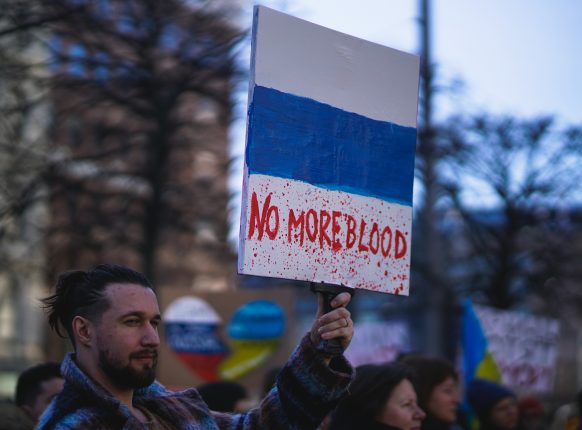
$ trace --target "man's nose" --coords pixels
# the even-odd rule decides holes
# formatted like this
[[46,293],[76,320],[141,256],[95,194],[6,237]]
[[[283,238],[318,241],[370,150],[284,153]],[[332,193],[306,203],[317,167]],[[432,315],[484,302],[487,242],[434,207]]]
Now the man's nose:
[[150,324],[146,324],[144,327],[144,332],[142,338],[142,343],[146,346],[155,347],[159,346],[160,342],[157,326]]

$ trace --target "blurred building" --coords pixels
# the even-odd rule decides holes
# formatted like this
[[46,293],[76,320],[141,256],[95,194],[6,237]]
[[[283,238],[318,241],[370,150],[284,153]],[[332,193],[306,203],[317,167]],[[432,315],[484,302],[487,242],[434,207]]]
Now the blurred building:
[[[32,364],[48,358],[60,360],[66,344],[46,338],[47,326],[38,299],[46,296],[58,273],[73,268],[86,269],[104,261],[126,264],[146,273],[159,288],[177,286],[203,291],[223,291],[233,287],[234,254],[227,241],[228,229],[228,129],[231,118],[231,93],[237,73],[233,50],[240,37],[234,6],[226,2],[203,8],[203,2],[172,0],[162,2],[110,0],[95,1],[61,0],[43,3],[42,13],[60,17],[41,28],[32,28],[39,42],[33,50],[23,50],[14,39],[3,37],[2,42],[13,55],[27,55],[24,64],[39,64],[48,73],[35,82],[43,87],[20,85],[38,96],[49,92],[42,106],[42,118],[36,115],[21,125],[34,152],[42,153],[39,170],[30,169],[30,174],[42,182],[42,202],[11,223],[2,225],[0,288],[0,386],[5,375],[8,387],[13,385],[17,372]],[[1,152],[0,163],[4,170],[27,157]],[[2,76],[0,102],[6,103],[8,81]],[[22,85],[25,76],[16,76]]]
[[51,135],[54,152],[64,161],[51,177],[51,224],[48,237],[49,279],[65,269],[90,267],[100,262],[119,262],[145,272],[160,286],[188,286],[195,290],[225,290],[231,285],[233,254],[227,243],[228,169],[229,165],[227,133],[231,117],[231,87],[235,70],[231,50],[239,30],[216,12],[196,8],[197,1],[131,2],[110,0],[95,2],[70,2],[83,5],[82,10],[56,25],[51,45],[55,78],[52,96],[54,114]]

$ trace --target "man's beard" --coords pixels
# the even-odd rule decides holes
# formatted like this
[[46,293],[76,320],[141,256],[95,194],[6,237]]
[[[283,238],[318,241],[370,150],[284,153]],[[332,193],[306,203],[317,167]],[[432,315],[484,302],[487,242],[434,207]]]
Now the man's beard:
[[[137,389],[146,387],[153,383],[155,379],[157,362],[157,351],[143,351],[130,354],[130,360],[127,365],[123,366],[118,365],[111,357],[110,351],[101,349],[99,353],[99,366],[110,379],[112,384],[123,389]],[[131,366],[131,359],[138,358],[143,355],[154,356],[151,367],[144,365],[141,369],[137,370]]]

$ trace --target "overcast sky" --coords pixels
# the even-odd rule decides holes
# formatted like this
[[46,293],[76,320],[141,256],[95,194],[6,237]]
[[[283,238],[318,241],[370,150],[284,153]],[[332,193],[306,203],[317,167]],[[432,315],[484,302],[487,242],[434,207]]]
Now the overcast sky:
[[[582,3],[578,0],[490,0],[477,2],[462,0],[441,0],[431,2],[433,60],[438,66],[439,77],[444,85],[454,78],[461,78],[466,82],[464,107],[503,113],[513,113],[530,116],[545,113],[555,113],[566,122],[582,122]],[[418,0],[281,0],[272,0],[261,3],[324,26],[385,45],[410,52],[418,53]]]

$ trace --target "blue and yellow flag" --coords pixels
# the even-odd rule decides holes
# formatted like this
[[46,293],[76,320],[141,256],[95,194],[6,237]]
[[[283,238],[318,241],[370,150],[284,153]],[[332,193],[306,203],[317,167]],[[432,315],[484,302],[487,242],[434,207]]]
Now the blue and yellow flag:
[[[476,378],[488,380],[496,382],[501,382],[501,372],[488,347],[488,342],[480,320],[470,300],[466,299],[463,303],[463,311],[461,333],[461,340],[463,352],[464,386],[466,391],[472,380]],[[470,428],[476,428],[477,424],[466,398],[463,407],[466,413]]]
[[497,382],[501,382],[501,373],[497,364],[488,348],[488,342],[480,321],[470,300],[465,300],[463,304],[463,312],[461,336],[463,351],[464,379],[465,387],[468,387],[471,381],[475,378],[485,379]]

